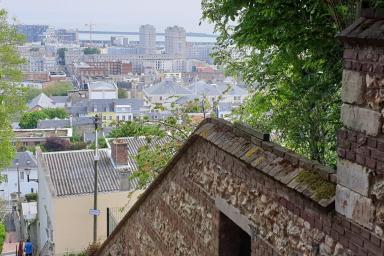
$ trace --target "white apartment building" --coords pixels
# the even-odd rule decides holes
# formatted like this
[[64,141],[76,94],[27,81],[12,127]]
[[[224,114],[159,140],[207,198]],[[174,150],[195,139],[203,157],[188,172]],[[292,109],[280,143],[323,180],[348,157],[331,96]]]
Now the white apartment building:
[[139,35],[140,47],[142,48],[143,52],[143,54],[152,54],[156,53],[156,30],[154,26],[147,24],[146,25],[142,25],[139,30],[140,36]]
[[1,173],[4,179],[4,181],[0,183],[0,198],[6,201],[17,198],[18,186],[18,171],[19,169],[20,184],[20,188],[21,196],[30,193],[36,193],[38,188],[38,184],[33,181],[28,182],[27,174],[30,179],[37,179],[37,164],[35,158],[31,152],[25,151],[27,152],[17,152],[14,160],[12,163],[12,165],[2,170]]
[[184,57],[186,52],[186,32],[184,28],[178,26],[174,26],[172,27],[168,27],[165,31],[165,50],[166,54],[173,55],[171,56],[178,55]]

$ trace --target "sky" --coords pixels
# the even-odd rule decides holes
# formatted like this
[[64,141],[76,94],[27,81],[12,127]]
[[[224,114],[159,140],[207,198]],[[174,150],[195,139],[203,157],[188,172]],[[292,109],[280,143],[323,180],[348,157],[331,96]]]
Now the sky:
[[194,32],[213,33],[213,26],[204,21],[200,27],[199,25],[201,14],[201,0],[0,0],[0,7],[7,10],[10,18],[15,18],[18,24],[46,24],[58,28],[70,28],[87,29],[84,24],[92,23],[96,24],[94,30],[137,31],[141,24],[151,24],[155,26],[158,32],[163,32],[166,27],[176,25],[184,27],[187,32]]

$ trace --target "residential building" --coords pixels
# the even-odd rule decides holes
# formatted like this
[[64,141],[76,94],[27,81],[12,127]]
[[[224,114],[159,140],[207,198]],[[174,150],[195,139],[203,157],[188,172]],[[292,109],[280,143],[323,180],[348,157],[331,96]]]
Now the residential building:
[[213,43],[202,43],[190,42],[186,42],[186,58],[195,59],[203,61],[209,64],[213,64],[213,60],[211,56],[210,56],[213,51],[214,46],[216,45]]
[[145,88],[143,90],[145,98],[149,103],[154,104],[165,104],[174,102],[181,97],[191,95],[192,93],[190,90],[182,86],[177,84],[171,79],[166,79],[158,83],[153,85]]
[[40,93],[40,94],[31,100],[28,104],[29,111],[37,111],[50,108],[65,108],[67,105],[69,100],[68,96],[55,96],[49,97],[45,94],[44,93]]
[[155,54],[156,52],[156,30],[154,26],[148,24],[146,25],[142,25],[139,30],[140,36],[139,35],[140,46],[142,49],[142,53],[145,54]]
[[165,50],[166,54],[168,54],[172,56],[179,56],[184,57],[186,53],[186,32],[184,28],[177,26],[172,26],[174,27],[170,27],[166,28],[165,33]]
[[73,63],[73,73],[79,81],[83,82],[89,77],[109,76],[114,75],[127,75],[132,73],[132,64],[127,61],[89,61],[87,62]]
[[[64,255],[68,253],[78,253],[84,250],[92,241],[93,216],[89,214],[89,210],[93,209],[94,173],[94,150],[83,150],[79,151],[71,151],[44,153],[37,151],[39,187],[38,207],[39,249],[50,248],[53,255]],[[99,179],[98,196],[98,227],[97,240],[103,242],[107,236],[107,209],[120,209],[127,206],[128,195],[137,185],[137,179],[129,179],[130,175],[137,170],[135,157],[140,147],[148,144],[147,138],[124,138],[108,141],[109,149],[99,149],[98,174]],[[149,145],[150,149],[168,140],[154,138]],[[47,244],[55,246],[44,246]]]
[[[38,175],[39,183],[38,210],[39,243],[38,246],[40,250],[47,250],[44,248],[49,248],[53,250],[52,255],[64,255],[67,253],[78,253],[84,250],[92,241],[92,234],[93,216],[89,214],[89,210],[93,208],[93,186],[94,172],[93,168],[94,156],[94,150],[85,150],[81,151],[73,151],[46,153],[37,152],[39,171]],[[125,177],[130,171],[127,169],[115,169],[106,150],[99,150],[98,175],[99,173],[98,207],[100,214],[98,217],[98,240],[103,241],[106,236],[106,211],[108,207],[123,207],[126,202],[130,188],[122,186],[121,176]],[[66,161],[70,158],[73,161]]]
[[58,137],[66,140],[69,141],[72,136],[72,128],[61,128],[57,129],[13,129],[14,135],[13,141],[17,148],[20,147],[33,147],[37,145],[44,144],[49,137]]
[[217,86],[222,89],[223,95],[223,99],[222,97],[221,102],[230,102],[239,104],[244,102],[244,101],[249,95],[249,94],[248,90],[237,85],[235,84],[221,83]]
[[83,100],[77,103],[72,105],[69,109],[69,111],[73,117],[92,117],[97,114],[101,116],[104,125],[115,123],[122,121],[129,121],[134,119],[134,115],[138,115],[145,110],[144,105],[144,101],[137,99],[95,99],[93,100]]
[[20,196],[30,193],[37,193],[38,187],[37,182],[28,182],[27,175],[29,175],[30,179],[37,179],[37,163],[35,158],[33,154],[28,151],[23,152],[16,152],[15,158],[10,166],[1,170],[2,180],[0,184],[0,199],[10,202],[13,200],[17,199],[18,185],[18,171],[19,169],[20,191]]
[[55,31],[55,36],[57,39],[59,43],[67,44],[78,43],[79,39],[78,31],[76,30],[59,29]]
[[118,97],[118,89],[115,83],[100,81],[96,81],[88,84],[89,98],[90,100],[97,99],[117,99]]
[[83,138],[85,133],[95,132],[94,131],[94,119],[91,117],[82,116],[80,117],[73,117],[71,115],[69,119],[55,119],[39,120],[37,126],[38,129],[61,128],[73,128],[73,135]]

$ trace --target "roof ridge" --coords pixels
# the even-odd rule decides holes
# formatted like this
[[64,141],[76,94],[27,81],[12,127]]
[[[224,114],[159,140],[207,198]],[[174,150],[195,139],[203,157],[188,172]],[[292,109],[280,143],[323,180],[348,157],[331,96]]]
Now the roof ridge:
[[[81,152],[94,152],[94,149],[80,149],[78,150],[72,150],[58,151],[46,152],[42,152],[43,155],[54,154],[64,153]],[[109,149],[105,148],[101,148],[97,150],[101,151],[106,151]]]
[[256,145],[261,147],[261,148],[287,160],[293,164],[298,165],[303,168],[310,169],[320,174],[321,177],[333,183],[336,183],[336,170],[321,164],[318,162],[307,158],[275,142],[270,141],[270,134],[261,132],[251,127],[244,123],[240,122],[232,123],[223,119],[213,118],[207,118],[199,124],[194,133],[198,132],[198,129],[208,123],[224,125],[228,128],[232,129],[232,132],[236,135],[244,138],[250,140],[250,142]]

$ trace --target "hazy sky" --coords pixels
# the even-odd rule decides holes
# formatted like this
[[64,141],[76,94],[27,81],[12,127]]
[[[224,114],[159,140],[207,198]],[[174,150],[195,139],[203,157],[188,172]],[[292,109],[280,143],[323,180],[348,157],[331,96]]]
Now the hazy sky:
[[138,31],[138,27],[142,24],[153,24],[159,32],[163,31],[167,26],[174,25],[179,25],[184,27],[189,32],[201,32],[212,33],[213,29],[210,24],[204,23],[200,26],[199,25],[201,14],[201,0],[0,0],[0,7],[6,9],[11,17],[16,19],[18,23],[27,24],[47,24],[59,28],[74,28],[85,29],[84,24],[91,22],[97,24],[94,30],[103,30]]

